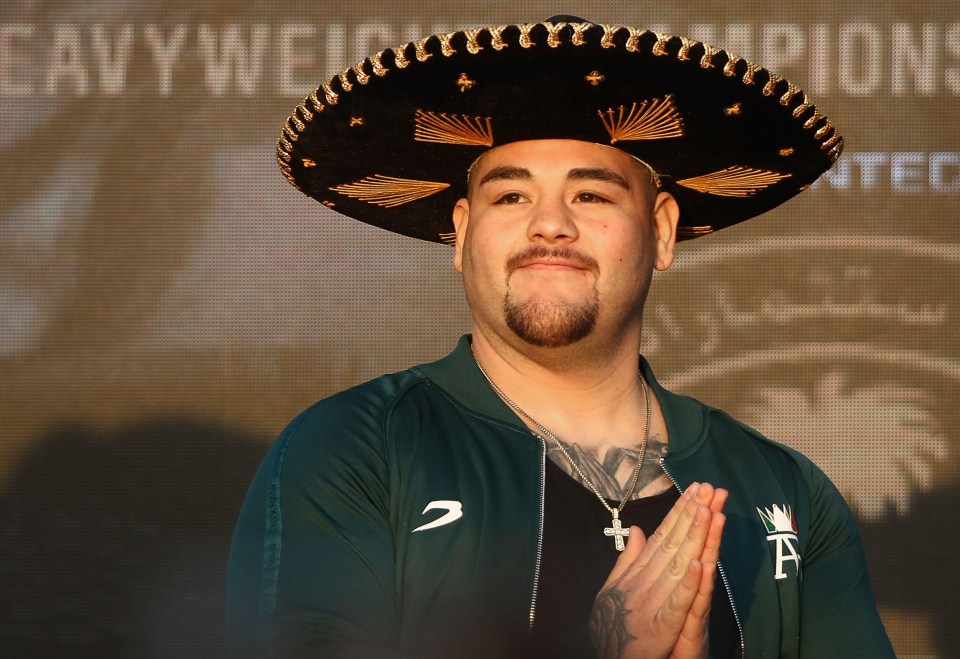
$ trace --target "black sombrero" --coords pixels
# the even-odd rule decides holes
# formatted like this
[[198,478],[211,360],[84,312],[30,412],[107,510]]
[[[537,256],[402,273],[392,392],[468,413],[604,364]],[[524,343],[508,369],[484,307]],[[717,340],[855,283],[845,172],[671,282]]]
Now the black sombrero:
[[284,126],[277,152],[281,170],[292,185],[340,213],[397,233],[431,241],[451,242],[451,211],[456,200],[466,194],[466,169],[484,150],[501,144],[530,139],[566,138],[616,146],[647,163],[659,174],[662,188],[674,194],[681,208],[679,239],[693,238],[734,224],[768,211],[805,189],[837,160],[844,142],[831,123],[797,86],[735,55],[695,41],[628,27],[556,20],[544,23],[487,27],[431,36],[372,56],[327,81],[294,110]]

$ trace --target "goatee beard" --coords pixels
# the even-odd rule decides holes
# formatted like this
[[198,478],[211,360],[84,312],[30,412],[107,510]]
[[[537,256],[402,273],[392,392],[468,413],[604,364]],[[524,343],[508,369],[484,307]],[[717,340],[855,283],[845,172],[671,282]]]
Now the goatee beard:
[[568,346],[582,339],[591,333],[596,324],[599,311],[599,294],[594,286],[592,299],[579,303],[540,302],[534,301],[519,303],[512,300],[509,290],[504,300],[503,307],[506,324],[518,337],[534,346],[552,348]]

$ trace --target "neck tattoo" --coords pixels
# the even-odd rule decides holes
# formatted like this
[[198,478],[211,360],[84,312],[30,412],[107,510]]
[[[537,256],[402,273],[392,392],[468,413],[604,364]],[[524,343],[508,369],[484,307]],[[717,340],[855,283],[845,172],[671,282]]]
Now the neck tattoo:
[[596,496],[612,517],[611,526],[603,529],[604,536],[613,536],[616,549],[622,552],[625,548],[624,538],[630,534],[630,528],[623,528],[619,515],[635,491],[642,466],[649,433],[651,411],[648,387],[642,372],[637,371],[644,399],[645,415],[644,429],[637,460],[630,482],[619,505],[615,508],[610,506],[599,490],[587,477],[584,472],[555,435],[521,408],[496,385],[473,355],[477,366],[491,387],[497,394],[512,410],[532,424],[540,433],[537,437],[551,439],[580,478]]

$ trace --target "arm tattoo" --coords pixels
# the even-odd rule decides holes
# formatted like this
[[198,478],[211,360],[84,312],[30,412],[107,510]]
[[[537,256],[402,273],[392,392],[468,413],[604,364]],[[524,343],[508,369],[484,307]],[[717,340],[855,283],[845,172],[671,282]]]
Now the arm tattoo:
[[[604,497],[615,500],[622,499],[629,484],[639,455],[637,450],[614,447],[608,449],[601,458],[598,449],[581,447],[577,444],[561,442],[564,447],[587,477],[598,489]],[[658,435],[652,435],[648,438],[644,460],[632,498],[638,498],[658,494],[672,487],[672,483],[663,471],[659,463],[660,458],[667,454],[667,444]],[[551,443],[548,447],[548,457],[566,473],[578,481],[582,480],[556,445]]]
[[625,616],[631,612],[625,606],[625,594],[618,590],[614,585],[598,593],[588,625],[588,629],[590,637],[598,656],[602,659],[618,658],[627,644],[637,638],[628,632],[625,623]]

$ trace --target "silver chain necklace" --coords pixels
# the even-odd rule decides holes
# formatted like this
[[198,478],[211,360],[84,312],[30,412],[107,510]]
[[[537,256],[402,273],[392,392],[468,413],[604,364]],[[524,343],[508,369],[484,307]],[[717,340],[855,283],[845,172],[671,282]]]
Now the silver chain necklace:
[[519,415],[530,422],[545,436],[553,441],[580,478],[591,490],[612,516],[612,525],[603,530],[605,536],[613,536],[617,551],[625,550],[624,538],[630,534],[630,529],[622,527],[619,515],[635,491],[644,458],[649,431],[651,410],[649,400],[648,387],[642,372],[638,371],[644,398],[645,412],[644,430],[638,458],[630,483],[619,505],[615,508],[611,507],[599,490],[588,478],[557,437],[548,429],[524,411],[495,384],[480,364],[474,353],[474,358],[480,371],[492,388],[504,402]]

